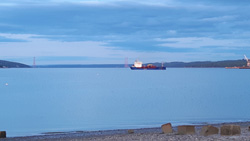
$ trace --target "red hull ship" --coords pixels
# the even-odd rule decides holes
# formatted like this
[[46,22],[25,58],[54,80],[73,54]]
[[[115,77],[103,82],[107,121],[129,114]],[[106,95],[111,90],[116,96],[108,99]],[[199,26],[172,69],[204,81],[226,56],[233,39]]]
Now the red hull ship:
[[148,66],[144,66],[141,64],[143,63],[137,60],[134,62],[134,65],[130,67],[132,71],[133,70],[166,70],[166,67],[163,66],[163,63],[161,67],[155,66],[151,64],[146,65]]

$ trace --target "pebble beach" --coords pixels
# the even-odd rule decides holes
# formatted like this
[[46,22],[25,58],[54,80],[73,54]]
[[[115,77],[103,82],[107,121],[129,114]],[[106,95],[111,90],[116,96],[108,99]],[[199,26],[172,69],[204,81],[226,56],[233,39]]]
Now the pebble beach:
[[7,138],[1,138],[0,140],[3,141],[29,141],[38,140],[45,141],[43,140],[64,141],[80,141],[84,140],[89,141],[113,141],[117,140],[126,141],[130,140],[147,141],[156,141],[154,140],[162,141],[174,141],[178,140],[183,141],[181,140],[200,141],[214,141],[212,140],[219,141],[237,140],[244,141],[250,141],[250,132],[249,130],[250,122],[229,122],[231,123],[210,124],[208,125],[212,125],[218,128],[219,128],[223,125],[239,125],[241,129],[241,134],[239,135],[227,136],[223,136],[219,134],[204,136],[200,135],[201,129],[206,124],[202,125],[195,125],[195,134],[189,135],[179,135],[177,131],[177,127],[173,127],[173,133],[163,134],[161,127],[149,128],[137,129],[133,129],[129,131],[133,131],[132,133],[128,132],[129,130],[130,129],[115,130],[92,131],[84,131],[64,132],[54,132],[44,133],[41,135],[34,136],[18,137],[8,137],[8,132],[7,134]]

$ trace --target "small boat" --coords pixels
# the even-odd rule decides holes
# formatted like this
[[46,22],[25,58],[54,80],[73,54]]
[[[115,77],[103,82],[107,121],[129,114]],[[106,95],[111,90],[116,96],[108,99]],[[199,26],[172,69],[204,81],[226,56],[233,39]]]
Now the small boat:
[[166,67],[163,66],[163,62],[162,65],[161,67],[150,64],[146,65],[146,66],[142,64],[143,63],[137,60],[134,62],[134,65],[130,67],[132,71],[133,70],[166,70]]

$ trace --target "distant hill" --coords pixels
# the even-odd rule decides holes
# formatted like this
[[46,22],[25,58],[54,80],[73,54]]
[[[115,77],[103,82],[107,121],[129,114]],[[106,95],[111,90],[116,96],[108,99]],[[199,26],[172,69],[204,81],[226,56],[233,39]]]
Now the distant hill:
[[[240,60],[232,60],[216,61],[205,61],[189,62],[174,62],[164,63],[164,66],[168,67],[179,68],[222,68],[227,67],[242,66],[246,65],[246,60],[242,60],[244,59]],[[160,63],[151,63],[154,65],[159,66],[162,64]]]
[[[187,62],[168,62],[164,63],[164,66],[168,68],[221,68],[228,67],[241,66],[245,66],[246,64],[246,60],[242,60],[233,60],[215,61],[205,61]],[[37,65],[36,68],[124,68],[124,64],[85,64],[74,65],[66,64],[64,65]],[[0,60],[0,68],[30,68],[30,66],[23,64],[15,62],[6,61]],[[152,64],[157,66],[161,66],[163,64],[159,63],[148,63],[143,65]],[[129,64],[129,66],[132,66],[132,64]]]
[[30,68],[30,66],[23,64],[15,62],[6,61],[0,60],[0,68]]
[[[222,68],[227,67],[242,66],[246,65],[246,61],[244,60],[226,60],[224,61],[206,61],[188,62],[172,62],[164,63],[164,66],[168,68]],[[98,64],[80,65],[82,64],[76,65],[70,65],[64,64],[66,65],[45,65],[35,66],[38,68],[124,68],[124,64]],[[163,64],[159,63],[148,63],[143,65],[152,64],[157,66],[161,66]],[[129,66],[132,66],[132,64],[129,64]]]

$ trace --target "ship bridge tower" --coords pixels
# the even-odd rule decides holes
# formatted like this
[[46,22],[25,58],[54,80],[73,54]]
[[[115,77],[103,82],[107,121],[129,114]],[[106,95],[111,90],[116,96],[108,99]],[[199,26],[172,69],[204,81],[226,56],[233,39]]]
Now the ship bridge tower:
[[244,55],[245,59],[247,62],[247,67],[250,67],[250,60],[245,56],[247,55]]
[[137,60],[134,62],[134,67],[140,67],[138,68],[142,67],[142,62],[141,62]]
[[33,68],[36,68],[36,59],[37,58],[33,57]]

